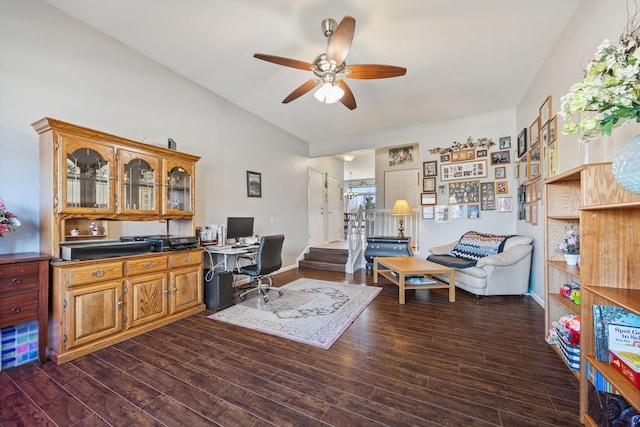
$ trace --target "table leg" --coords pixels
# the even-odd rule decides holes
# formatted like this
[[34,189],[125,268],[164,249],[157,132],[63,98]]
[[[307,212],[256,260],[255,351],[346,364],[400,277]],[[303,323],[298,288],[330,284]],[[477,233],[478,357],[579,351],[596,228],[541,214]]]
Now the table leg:
[[373,273],[373,283],[376,284],[378,283],[378,263],[376,258],[374,258],[373,261],[374,266]]
[[398,280],[399,294],[399,304],[405,304],[405,274],[401,272],[400,271]]
[[455,271],[452,271],[449,276],[450,276],[449,285],[449,301],[451,302],[455,302]]

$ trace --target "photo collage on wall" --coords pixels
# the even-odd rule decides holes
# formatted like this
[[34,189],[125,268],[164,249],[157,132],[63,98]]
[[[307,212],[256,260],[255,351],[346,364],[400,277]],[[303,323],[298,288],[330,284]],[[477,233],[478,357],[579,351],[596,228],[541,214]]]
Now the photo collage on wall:
[[542,202],[543,181],[558,174],[557,139],[558,132],[557,125],[557,116],[552,114],[552,96],[547,96],[539,108],[538,115],[529,127],[523,129],[519,134],[517,140],[517,148],[518,158],[514,170],[518,180],[517,203],[517,218],[533,225],[537,225]]
[[[465,143],[454,142],[451,147],[430,149],[430,154],[439,154],[439,160],[423,161],[423,191],[421,195],[422,219],[433,219],[436,223],[450,222],[456,219],[480,219],[482,211],[512,212],[512,198],[509,194],[508,172],[511,161],[511,136],[500,137],[497,144],[490,138],[481,138],[475,141],[470,136]],[[495,180],[485,181],[491,177]]]

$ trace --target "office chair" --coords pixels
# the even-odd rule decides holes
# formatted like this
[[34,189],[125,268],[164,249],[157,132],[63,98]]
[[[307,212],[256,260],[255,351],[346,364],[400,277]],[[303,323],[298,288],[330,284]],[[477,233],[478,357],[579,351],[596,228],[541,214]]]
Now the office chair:
[[[242,274],[251,276],[251,283],[257,282],[256,286],[241,293],[239,296],[240,301],[244,300],[247,294],[251,292],[256,291],[263,296],[264,302],[268,302],[268,298],[266,294],[272,287],[272,274],[276,271],[281,268],[282,264],[281,254],[284,240],[284,235],[273,235],[269,236],[262,236],[259,245],[256,256],[256,263],[251,265],[242,266],[237,270],[237,274]],[[263,284],[263,279],[268,279],[269,285]],[[282,296],[282,291],[278,289],[278,294]]]

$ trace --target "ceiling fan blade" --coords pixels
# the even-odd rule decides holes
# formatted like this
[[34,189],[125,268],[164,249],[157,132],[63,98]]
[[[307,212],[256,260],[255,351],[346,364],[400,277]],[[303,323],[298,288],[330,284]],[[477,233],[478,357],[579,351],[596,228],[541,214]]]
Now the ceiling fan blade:
[[313,64],[306,62],[288,58],[272,55],[256,53],[252,56],[255,58],[281,65],[307,71],[316,67]]
[[288,95],[288,96],[281,102],[285,104],[290,102],[305,94],[315,88],[320,81],[317,79],[311,79],[301,85]]
[[367,64],[359,64],[355,65],[348,65],[345,69],[345,77],[355,79],[375,79],[388,78],[406,75],[406,69],[407,68],[387,65]]
[[343,63],[348,53],[352,43],[355,29],[355,19],[352,17],[347,15],[342,19],[329,39],[326,55],[326,59],[329,61],[333,59],[338,66]]
[[351,110],[353,110],[357,107],[356,103],[355,98],[351,90],[347,84],[344,80],[338,80],[337,83],[344,91],[344,94],[340,100],[341,103]]

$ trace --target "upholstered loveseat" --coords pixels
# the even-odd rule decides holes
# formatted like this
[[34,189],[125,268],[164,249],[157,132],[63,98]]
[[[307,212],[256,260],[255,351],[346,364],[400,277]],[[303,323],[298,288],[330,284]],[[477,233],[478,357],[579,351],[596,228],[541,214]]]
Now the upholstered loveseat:
[[[478,296],[501,295],[524,295],[528,290],[533,246],[531,237],[516,235],[495,235],[472,231],[464,234],[460,239],[449,244],[430,248],[427,260],[455,268],[455,286]],[[448,275],[435,275],[438,279],[448,283]]]

